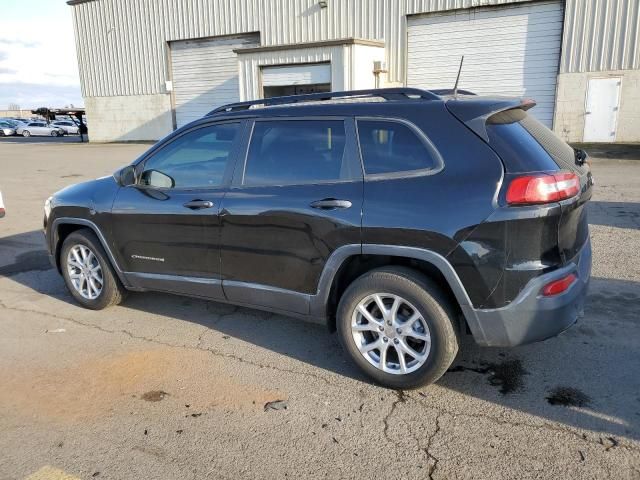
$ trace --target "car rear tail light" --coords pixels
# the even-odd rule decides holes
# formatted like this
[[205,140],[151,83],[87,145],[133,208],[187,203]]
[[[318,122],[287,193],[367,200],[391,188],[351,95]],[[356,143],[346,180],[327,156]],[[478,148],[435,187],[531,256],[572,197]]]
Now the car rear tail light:
[[573,273],[572,273],[558,280],[553,281],[544,286],[542,290],[542,296],[554,296],[560,294],[564,292],[577,280],[577,276]]
[[563,173],[553,174],[543,174],[529,175],[518,177],[512,180],[506,193],[506,200],[509,205],[541,204],[560,201],[574,196],[580,192],[580,183],[579,178],[575,173]]

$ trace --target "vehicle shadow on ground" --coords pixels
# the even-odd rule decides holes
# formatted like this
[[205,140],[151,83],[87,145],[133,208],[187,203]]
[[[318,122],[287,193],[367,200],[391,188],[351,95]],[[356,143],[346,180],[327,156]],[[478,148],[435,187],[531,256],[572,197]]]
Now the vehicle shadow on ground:
[[49,270],[51,267],[46,249],[44,236],[42,232],[37,230],[4,237],[0,237],[0,276],[10,276],[25,272]]
[[596,201],[590,201],[588,205],[588,213],[589,223],[595,225],[610,226],[619,228],[636,229],[640,229],[640,203],[622,202]]
[[[536,416],[538,420],[547,420],[599,432],[607,446],[617,442],[616,437],[640,439],[640,356],[639,341],[640,283],[594,277],[587,303],[585,317],[576,325],[560,336],[540,343],[509,349],[478,347],[468,335],[463,338],[459,355],[449,372],[438,382],[439,386],[472,398]],[[341,350],[336,336],[323,327],[282,316],[219,303],[159,293],[136,293],[130,295],[116,313],[120,317],[130,310],[187,321],[209,328],[211,333],[222,338],[231,337],[330,372],[359,381],[368,382]],[[75,302],[65,289],[61,277],[55,273],[49,263],[41,233],[37,231],[0,238],[0,253],[10,249],[21,249],[11,264],[0,260],[0,276],[9,276],[15,281],[35,291],[75,306]],[[437,388],[427,386],[412,395],[437,395]]]

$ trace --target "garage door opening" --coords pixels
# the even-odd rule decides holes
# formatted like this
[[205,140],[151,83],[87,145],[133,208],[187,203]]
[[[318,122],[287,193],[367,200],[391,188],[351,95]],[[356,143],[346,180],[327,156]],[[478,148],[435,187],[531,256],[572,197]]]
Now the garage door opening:
[[314,93],[331,92],[331,67],[330,63],[321,63],[319,64],[312,64],[262,67],[262,76],[263,94],[264,98],[270,98],[278,96],[283,96]]
[[239,100],[239,81],[237,56],[234,49],[259,45],[259,34],[248,34],[211,38],[175,41],[170,43],[172,80],[173,84],[173,97],[176,126],[180,127],[203,116],[216,107]]
[[298,95],[316,93],[331,92],[331,84],[327,83],[325,84],[316,84],[296,86],[278,86],[264,87],[264,98],[269,98],[283,96]]
[[560,59],[563,23],[563,3],[557,0],[541,2],[528,2],[521,4],[475,8],[452,12],[417,15],[408,17],[408,57],[407,86],[432,89],[453,87],[461,58],[465,57],[460,80],[460,87],[482,95],[502,95],[533,98],[538,104],[530,113],[547,126],[552,126],[555,103],[555,92]]

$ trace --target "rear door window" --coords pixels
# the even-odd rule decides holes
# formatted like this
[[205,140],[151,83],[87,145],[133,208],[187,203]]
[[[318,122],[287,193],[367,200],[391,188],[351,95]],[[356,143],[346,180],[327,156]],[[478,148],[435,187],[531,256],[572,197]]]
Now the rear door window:
[[333,182],[351,179],[346,151],[346,134],[343,120],[270,120],[268,121],[256,121],[253,131],[243,177],[243,185],[288,185]]
[[567,169],[577,171],[584,170],[575,163],[575,150],[552,131],[522,109],[517,108],[496,113],[487,120],[486,128],[490,144],[500,156],[508,172],[554,171],[559,169]]
[[439,156],[433,147],[429,145],[409,126],[399,121],[381,120],[357,120],[358,134],[365,173],[369,175],[382,175],[406,172],[428,170],[436,168],[440,166]]

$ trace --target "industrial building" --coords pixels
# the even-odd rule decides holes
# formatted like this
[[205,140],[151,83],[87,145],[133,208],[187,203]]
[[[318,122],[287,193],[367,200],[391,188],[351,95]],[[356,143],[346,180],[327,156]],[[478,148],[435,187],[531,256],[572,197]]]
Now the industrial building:
[[538,105],[531,113],[570,142],[640,142],[640,1],[634,0],[152,0],[69,0],[73,12],[80,77],[92,142],[154,140],[226,103],[287,94],[371,88],[378,86],[405,86],[425,88],[452,88],[462,55],[465,59],[459,87],[481,94],[513,95],[535,99]]

